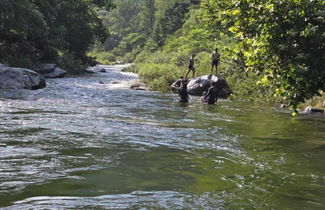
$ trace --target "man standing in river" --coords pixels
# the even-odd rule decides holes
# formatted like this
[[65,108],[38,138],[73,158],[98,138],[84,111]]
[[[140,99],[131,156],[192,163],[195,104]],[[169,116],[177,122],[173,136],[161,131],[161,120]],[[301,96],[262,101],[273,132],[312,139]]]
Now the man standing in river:
[[173,83],[170,87],[173,92],[177,92],[180,87],[181,87],[182,83],[182,82],[184,79],[184,78],[182,75],[178,80]]
[[187,79],[183,79],[181,83],[181,85],[178,89],[178,93],[180,97],[180,101],[178,102],[182,102],[185,103],[189,102],[189,96],[187,91],[187,87],[188,81]]
[[217,47],[213,53],[212,54],[211,72],[211,76],[213,73],[213,69],[215,66],[216,72],[216,76],[218,73],[218,67],[220,60],[220,54],[218,53],[218,49]]

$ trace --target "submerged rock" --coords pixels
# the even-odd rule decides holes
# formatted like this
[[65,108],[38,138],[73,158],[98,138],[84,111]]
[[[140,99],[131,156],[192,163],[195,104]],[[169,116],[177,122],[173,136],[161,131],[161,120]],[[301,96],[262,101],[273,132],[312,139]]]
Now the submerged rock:
[[38,73],[32,70],[23,68],[15,68],[3,66],[0,66],[0,89],[23,89],[34,90],[46,87],[46,82],[44,77]]

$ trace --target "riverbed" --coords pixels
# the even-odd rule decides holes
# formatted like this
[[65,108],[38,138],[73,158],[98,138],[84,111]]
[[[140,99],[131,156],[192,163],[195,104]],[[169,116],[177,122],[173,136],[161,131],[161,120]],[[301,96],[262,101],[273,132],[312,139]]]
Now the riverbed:
[[325,115],[301,115],[292,118],[289,111],[272,107],[267,107],[248,102],[239,101],[219,100],[217,105],[202,105],[197,97],[192,97],[189,104],[180,104],[176,94],[148,91],[138,91],[129,89],[130,85],[139,79],[136,74],[121,71],[125,65],[96,66],[108,72],[75,77],[47,80],[47,88],[34,91],[0,91],[0,208],[9,209],[325,209]]

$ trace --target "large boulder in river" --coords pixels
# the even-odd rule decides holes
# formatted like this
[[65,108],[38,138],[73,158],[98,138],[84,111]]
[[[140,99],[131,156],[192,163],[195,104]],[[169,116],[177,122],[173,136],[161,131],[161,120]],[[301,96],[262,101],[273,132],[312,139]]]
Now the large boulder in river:
[[225,79],[214,75],[205,75],[203,76],[202,76],[190,79],[188,84],[187,86],[188,92],[190,95],[201,96],[204,94],[202,93],[206,91],[209,89],[211,81],[214,81],[221,84],[218,86],[221,88],[219,96],[221,98],[228,98],[232,92],[232,91],[229,87]]
[[15,68],[3,66],[0,66],[0,89],[23,89],[34,90],[46,87],[46,82],[44,77],[36,72],[32,70],[23,68]]
[[56,64],[44,64],[37,66],[32,69],[41,74],[46,78],[61,78],[65,77],[66,73],[66,71],[60,68],[58,68]]

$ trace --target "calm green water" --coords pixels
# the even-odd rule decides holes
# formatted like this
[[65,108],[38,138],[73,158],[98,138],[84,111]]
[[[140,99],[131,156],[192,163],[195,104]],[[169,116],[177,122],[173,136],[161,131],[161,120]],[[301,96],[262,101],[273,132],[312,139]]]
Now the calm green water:
[[198,98],[193,98],[191,103],[187,105],[180,104],[176,95],[129,90],[127,85],[138,77],[133,74],[120,72],[121,66],[106,67],[110,72],[84,77],[50,80],[46,89],[34,91],[8,92],[0,91],[0,110],[0,207],[7,209],[325,209],[325,120],[324,115],[291,117],[286,111],[270,107],[263,107],[245,102],[221,100],[216,106],[201,105]]

